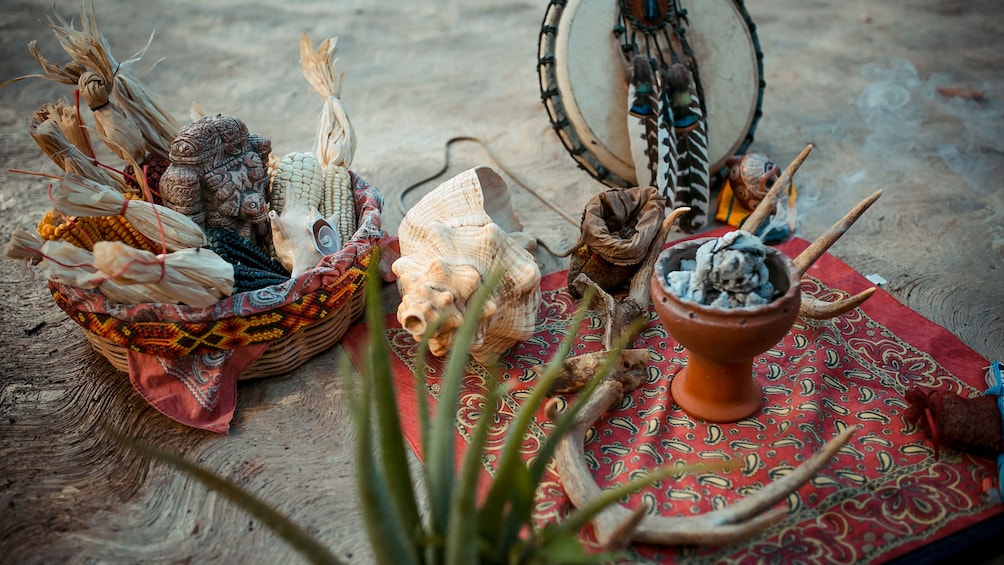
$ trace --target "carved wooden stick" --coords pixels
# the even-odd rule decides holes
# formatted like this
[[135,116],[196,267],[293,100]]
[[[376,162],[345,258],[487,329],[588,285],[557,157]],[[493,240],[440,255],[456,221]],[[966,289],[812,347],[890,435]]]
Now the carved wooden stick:
[[753,235],[774,212],[777,203],[783,195],[787,194],[794,174],[805,160],[813,148],[813,144],[809,144],[787,167],[755,209],[742,224],[741,229]]
[[[773,506],[799,488],[828,463],[831,458],[847,441],[854,432],[854,428],[848,428],[826,443],[820,451],[787,475],[749,496],[727,507],[697,516],[671,518],[655,515],[646,515],[636,528],[630,528],[630,522],[637,519],[637,511],[632,511],[621,505],[613,505],[596,516],[593,523],[599,542],[607,547],[624,547],[627,543],[634,542],[680,545],[688,544],[721,545],[739,542],[751,537],[782,518],[785,514],[782,509],[770,510]],[[556,451],[557,468],[566,492],[573,504],[579,508],[602,494],[586,462],[583,444],[586,433],[603,412],[638,384],[606,378],[582,408],[568,434],[562,438]]]

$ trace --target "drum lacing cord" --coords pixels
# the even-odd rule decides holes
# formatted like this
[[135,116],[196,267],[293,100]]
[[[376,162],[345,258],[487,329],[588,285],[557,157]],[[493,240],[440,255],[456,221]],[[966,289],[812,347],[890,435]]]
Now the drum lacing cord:
[[568,214],[527,184],[521,177],[505,166],[485,141],[478,137],[461,135],[452,137],[446,142],[444,150],[444,164],[438,171],[404,188],[399,194],[397,200],[397,207],[402,216],[406,214],[404,202],[405,197],[413,190],[443,175],[448,170],[450,163],[450,147],[455,143],[464,141],[477,143],[483,148],[497,167],[511,178],[519,186],[578,229],[580,222]]

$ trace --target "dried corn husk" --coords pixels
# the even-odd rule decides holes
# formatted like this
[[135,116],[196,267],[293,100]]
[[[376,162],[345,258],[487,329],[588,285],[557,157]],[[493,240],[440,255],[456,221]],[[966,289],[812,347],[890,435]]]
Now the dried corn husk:
[[34,272],[28,268],[32,265],[38,264],[42,258],[41,248],[44,242],[39,235],[35,232],[27,230],[20,226],[16,226],[5,250],[5,255],[9,258],[21,261],[22,265],[21,272],[21,276],[29,276],[30,279],[34,280]]
[[16,82],[30,78],[41,78],[69,85],[76,85],[80,74],[86,70],[82,64],[76,61],[70,61],[64,68],[47,60],[41,53],[37,41],[33,40],[28,43],[27,49],[42,69],[42,74],[32,74],[16,77],[0,83],[0,89]]
[[168,251],[174,251],[202,246],[206,243],[204,231],[189,218],[164,206],[153,204],[144,200],[130,200],[125,204],[126,198],[120,193],[107,186],[74,174],[69,174],[62,177],[51,193],[55,206],[65,214],[82,217],[115,215],[121,214],[142,234],[153,241],[163,243]]
[[87,71],[81,75],[78,84],[79,91],[92,112],[98,130],[111,142],[107,145],[123,160],[142,161],[147,151],[143,135],[134,121],[127,117],[123,111],[110,99],[112,86],[97,73]]
[[94,266],[110,280],[123,285],[142,284],[154,286],[172,298],[172,302],[183,303],[193,307],[212,307],[221,297],[232,295],[234,282],[233,267],[213,251],[205,248],[191,248],[160,255],[133,248],[121,242],[96,242],[94,249]]
[[319,121],[313,149],[314,154],[325,168],[331,165],[341,166],[349,168],[355,151],[355,134],[340,99],[344,74],[336,71],[337,60],[334,56],[337,50],[337,38],[330,38],[323,40],[315,50],[307,35],[303,33],[300,43],[301,67],[302,73],[313,90],[325,99]]
[[80,176],[114,188],[122,193],[129,189],[121,177],[112,174],[94,163],[86,153],[86,143],[83,139],[75,113],[63,103],[47,104],[33,114],[28,121],[29,133],[39,146],[62,171]]
[[150,152],[167,159],[170,146],[180,127],[177,121],[161,107],[154,96],[128,72],[128,66],[139,60],[144,51],[138,53],[130,59],[120,63],[113,58],[109,44],[99,29],[93,13],[93,6],[87,11],[86,5],[81,7],[80,30],[56,15],[50,21],[49,25],[64,50],[74,61],[96,73],[110,85],[117,104],[141,131]]
[[153,303],[175,303],[174,298],[155,285],[141,284],[121,284],[110,279],[94,266],[94,256],[92,252],[62,241],[48,241],[40,251],[45,255],[41,265],[46,269],[48,278],[54,281],[80,288],[96,288],[111,300],[124,304]]
[[90,150],[82,128],[76,106],[68,105],[64,100],[58,100],[54,103],[45,104],[32,116],[31,120],[40,120],[51,119],[56,123],[68,142],[85,154]]

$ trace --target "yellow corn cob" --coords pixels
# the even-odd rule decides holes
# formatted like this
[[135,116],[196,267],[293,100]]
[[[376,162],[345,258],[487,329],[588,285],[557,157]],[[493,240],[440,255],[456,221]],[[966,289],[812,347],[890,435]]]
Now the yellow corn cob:
[[45,214],[37,227],[38,234],[45,240],[64,240],[76,246],[91,251],[94,240],[89,233],[80,226],[76,218],[65,216],[53,208]]
[[320,209],[324,191],[324,170],[320,163],[312,153],[306,152],[288,153],[276,166],[271,176],[272,181],[271,194],[271,209],[277,213],[281,213],[286,201],[288,194],[292,194],[304,204],[315,209]]
[[350,240],[356,229],[356,214],[354,204],[354,198],[349,171],[343,166],[330,164],[325,171],[325,191],[320,212],[324,217],[331,221],[339,235],[343,244]]
[[137,230],[123,215],[94,218],[99,221],[102,232],[103,240],[108,241],[120,241],[134,248],[155,253],[161,253],[161,246],[148,238]]
[[67,217],[53,208],[42,218],[37,227],[38,234],[45,240],[64,240],[78,247],[92,251],[94,241],[121,241],[132,247],[156,253],[160,253],[160,246],[139,232],[122,215],[95,217]]

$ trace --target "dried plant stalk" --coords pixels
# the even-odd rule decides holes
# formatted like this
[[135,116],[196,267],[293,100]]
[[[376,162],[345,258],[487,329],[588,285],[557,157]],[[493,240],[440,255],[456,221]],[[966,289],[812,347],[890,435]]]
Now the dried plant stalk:
[[142,161],[147,151],[143,135],[138,127],[115,103],[110,100],[112,85],[103,79],[98,73],[88,71],[82,74],[78,82],[78,89],[92,113],[98,130],[111,142],[107,145],[120,157],[125,160]]
[[233,267],[213,251],[203,248],[191,248],[160,255],[133,248],[121,242],[105,241],[96,243],[94,247],[94,266],[110,280],[123,285],[144,284],[154,286],[173,299],[169,302],[183,303],[193,307],[209,307],[225,296],[232,294],[234,281]]
[[110,85],[116,102],[126,116],[133,120],[146,142],[150,152],[167,159],[171,144],[181,126],[158,102],[142,83],[130,75],[127,68],[142,56],[142,51],[129,60],[120,63],[113,58],[108,42],[99,29],[91,6],[90,10],[82,7],[80,20],[81,28],[77,29],[57,15],[50,19],[49,25],[65,52],[76,62],[96,73]]
[[301,70],[312,90],[322,96],[325,100],[319,120],[313,152],[325,168],[331,165],[350,167],[355,149],[355,134],[340,98],[344,74],[336,71],[337,60],[334,56],[337,50],[337,38],[328,38],[321,42],[315,50],[307,35],[303,34],[300,42]]
[[122,193],[129,189],[122,178],[97,165],[87,154],[87,146],[80,129],[75,112],[64,103],[59,102],[55,104],[47,104],[33,114],[28,121],[29,133],[39,146],[60,169],[66,173],[75,174],[102,184],[111,186]]
[[152,241],[163,243],[168,251],[173,251],[204,246],[206,242],[203,230],[188,217],[169,208],[151,203],[144,200],[127,200],[122,193],[116,191],[107,186],[74,174],[69,174],[63,177],[51,193],[54,203],[64,214],[84,217],[97,216],[122,215],[141,233]]

